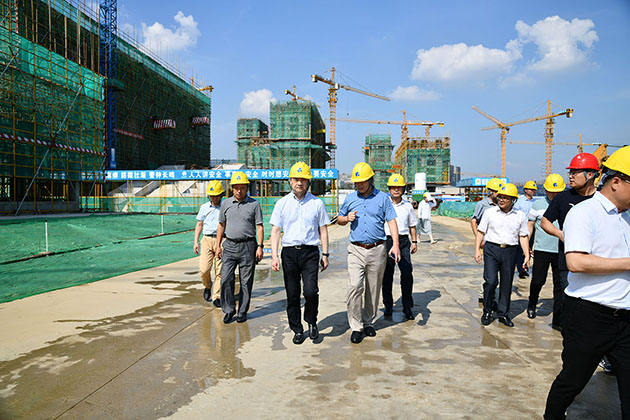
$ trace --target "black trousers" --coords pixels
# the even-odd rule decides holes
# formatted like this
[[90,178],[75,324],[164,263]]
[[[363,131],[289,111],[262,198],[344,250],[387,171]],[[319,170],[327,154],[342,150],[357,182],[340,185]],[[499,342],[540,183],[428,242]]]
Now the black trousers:
[[[401,258],[398,265],[400,271],[401,297],[403,308],[407,309],[411,309],[414,305],[412,296],[413,282],[411,255],[410,249],[412,244],[408,236],[402,234],[399,238],[399,245],[401,253]],[[382,285],[383,305],[390,310],[393,306],[393,298],[392,294],[394,270],[396,264],[394,260],[388,256],[384,273]],[[386,242],[386,251],[388,254],[394,244],[391,236],[388,236]]]
[[484,249],[484,273],[483,271],[484,282],[483,286],[484,294],[483,302],[484,312],[490,313],[495,299],[495,292],[498,285],[499,287],[499,297],[496,312],[498,316],[507,316],[510,308],[513,279],[517,256],[518,247],[509,247],[503,248],[491,242],[486,242]]
[[565,303],[562,334],[563,336],[562,369],[552,384],[547,400],[544,418],[548,420],[565,419],[565,411],[589,381],[603,356],[606,354],[616,373],[621,404],[623,420],[630,420],[630,313],[616,314],[602,312],[599,305],[565,295]]
[[565,276],[563,282],[558,265],[558,253],[542,251],[534,251],[534,261],[532,269],[532,279],[530,283],[529,306],[535,306],[539,298],[540,292],[546,281],[549,268],[551,265],[553,284],[553,294],[554,298],[552,324],[555,325],[560,325],[560,320],[564,302],[564,289],[567,285]]
[[303,327],[301,321],[301,308],[300,304],[301,294],[301,284],[303,281],[305,302],[304,313],[304,320],[309,324],[316,324],[317,320],[319,299],[318,288],[319,250],[317,246],[303,246],[300,248],[290,247],[282,249],[281,254],[284,281],[287,297],[287,314],[291,330],[296,333],[303,332]]

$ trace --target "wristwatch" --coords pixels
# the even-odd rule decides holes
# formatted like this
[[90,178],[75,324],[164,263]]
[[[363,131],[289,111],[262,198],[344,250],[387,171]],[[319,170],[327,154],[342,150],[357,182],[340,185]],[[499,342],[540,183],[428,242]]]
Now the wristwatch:
[[329,257],[329,253],[322,253],[321,255],[325,257]]
[[265,245],[261,244],[256,245],[260,248],[264,248],[264,246]]
[[412,241],[412,243],[416,243],[417,244],[418,243],[417,239],[416,241]]

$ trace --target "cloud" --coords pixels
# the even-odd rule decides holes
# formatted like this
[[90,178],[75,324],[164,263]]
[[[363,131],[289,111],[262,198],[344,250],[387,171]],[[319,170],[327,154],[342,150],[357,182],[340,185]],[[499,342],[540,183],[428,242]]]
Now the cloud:
[[267,89],[259,89],[261,90],[252,91],[244,93],[244,97],[240,104],[240,112],[245,116],[264,118],[268,116],[269,108],[269,103],[277,100],[272,95],[271,91]]
[[394,91],[390,93],[390,97],[395,100],[404,101],[431,101],[439,99],[442,96],[437,92],[429,90],[423,90],[416,86],[412,86],[406,87],[398,86]]
[[174,51],[184,50],[192,46],[196,45],[198,39],[201,34],[198,28],[198,24],[192,15],[186,16],[180,11],[173,17],[177,25],[171,29],[164,27],[161,23],[156,22],[149,26],[142,22],[142,26],[143,44],[147,47],[153,49],[159,48]]
[[536,71],[560,71],[588,63],[588,51],[599,38],[597,34],[593,29],[595,25],[590,19],[579,19],[575,18],[569,22],[557,16],[553,16],[541,20],[530,26],[520,20],[515,25],[518,35],[519,42],[524,44],[532,42],[537,46],[538,59],[529,64],[529,69]]

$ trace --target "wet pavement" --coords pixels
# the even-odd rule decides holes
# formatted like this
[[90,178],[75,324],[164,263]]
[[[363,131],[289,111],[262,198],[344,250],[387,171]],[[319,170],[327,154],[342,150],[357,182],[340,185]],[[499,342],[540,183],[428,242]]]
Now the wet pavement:
[[[331,245],[331,267],[320,275],[320,339],[294,346],[285,313],[285,296],[281,274],[271,272],[267,257],[258,270],[248,322],[223,325],[221,311],[202,301],[196,258],[0,305],[0,419],[200,419],[209,417],[270,419],[287,418],[322,419],[414,419],[541,418],[549,386],[560,368],[561,335],[551,329],[551,281],[544,287],[538,317],[530,321],[525,314],[529,280],[515,280],[511,314],[517,327],[509,329],[495,322],[486,328],[480,325],[481,310],[477,301],[482,269],[472,260],[472,236],[468,225],[457,220],[437,217],[432,222],[438,245],[422,241],[414,257],[414,321],[405,320],[397,300],[392,318],[379,317],[376,323],[377,336],[352,345],[345,311],[347,230],[336,225],[333,237],[343,238]],[[598,369],[587,387],[569,409],[569,419],[620,419],[616,379]],[[401,297],[395,277],[394,299]]]

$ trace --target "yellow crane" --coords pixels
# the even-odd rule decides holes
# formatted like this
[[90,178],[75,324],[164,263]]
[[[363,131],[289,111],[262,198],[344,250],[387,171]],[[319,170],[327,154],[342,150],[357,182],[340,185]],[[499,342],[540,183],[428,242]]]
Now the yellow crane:
[[303,98],[297,95],[296,92],[296,85],[293,85],[293,89],[294,90],[290,91],[286,89],[284,91],[285,94],[290,96],[292,97],[292,101],[302,100],[304,101],[308,101],[308,99]]
[[335,160],[336,138],[336,114],[337,92],[340,88],[372,97],[383,100],[390,101],[389,98],[341,84],[335,81],[335,67],[331,67],[331,78],[329,79],[313,73],[311,76],[313,82],[321,82],[330,85],[328,89],[328,100],[330,111],[329,143],[331,160],[330,161],[330,167],[334,168],[336,164]]
[[552,154],[554,117],[565,115],[570,119],[574,110],[568,107],[565,111],[558,113],[552,113],[551,106],[552,101],[547,100],[547,114],[542,116],[530,118],[509,123],[504,123],[474,106],[472,108],[495,123],[495,126],[486,127],[481,129],[483,131],[499,128],[501,129],[501,177],[505,177],[505,163],[506,159],[505,152],[507,134],[512,126],[541,120],[546,119],[545,132],[546,157],[545,166],[545,172],[547,177],[552,171]]

